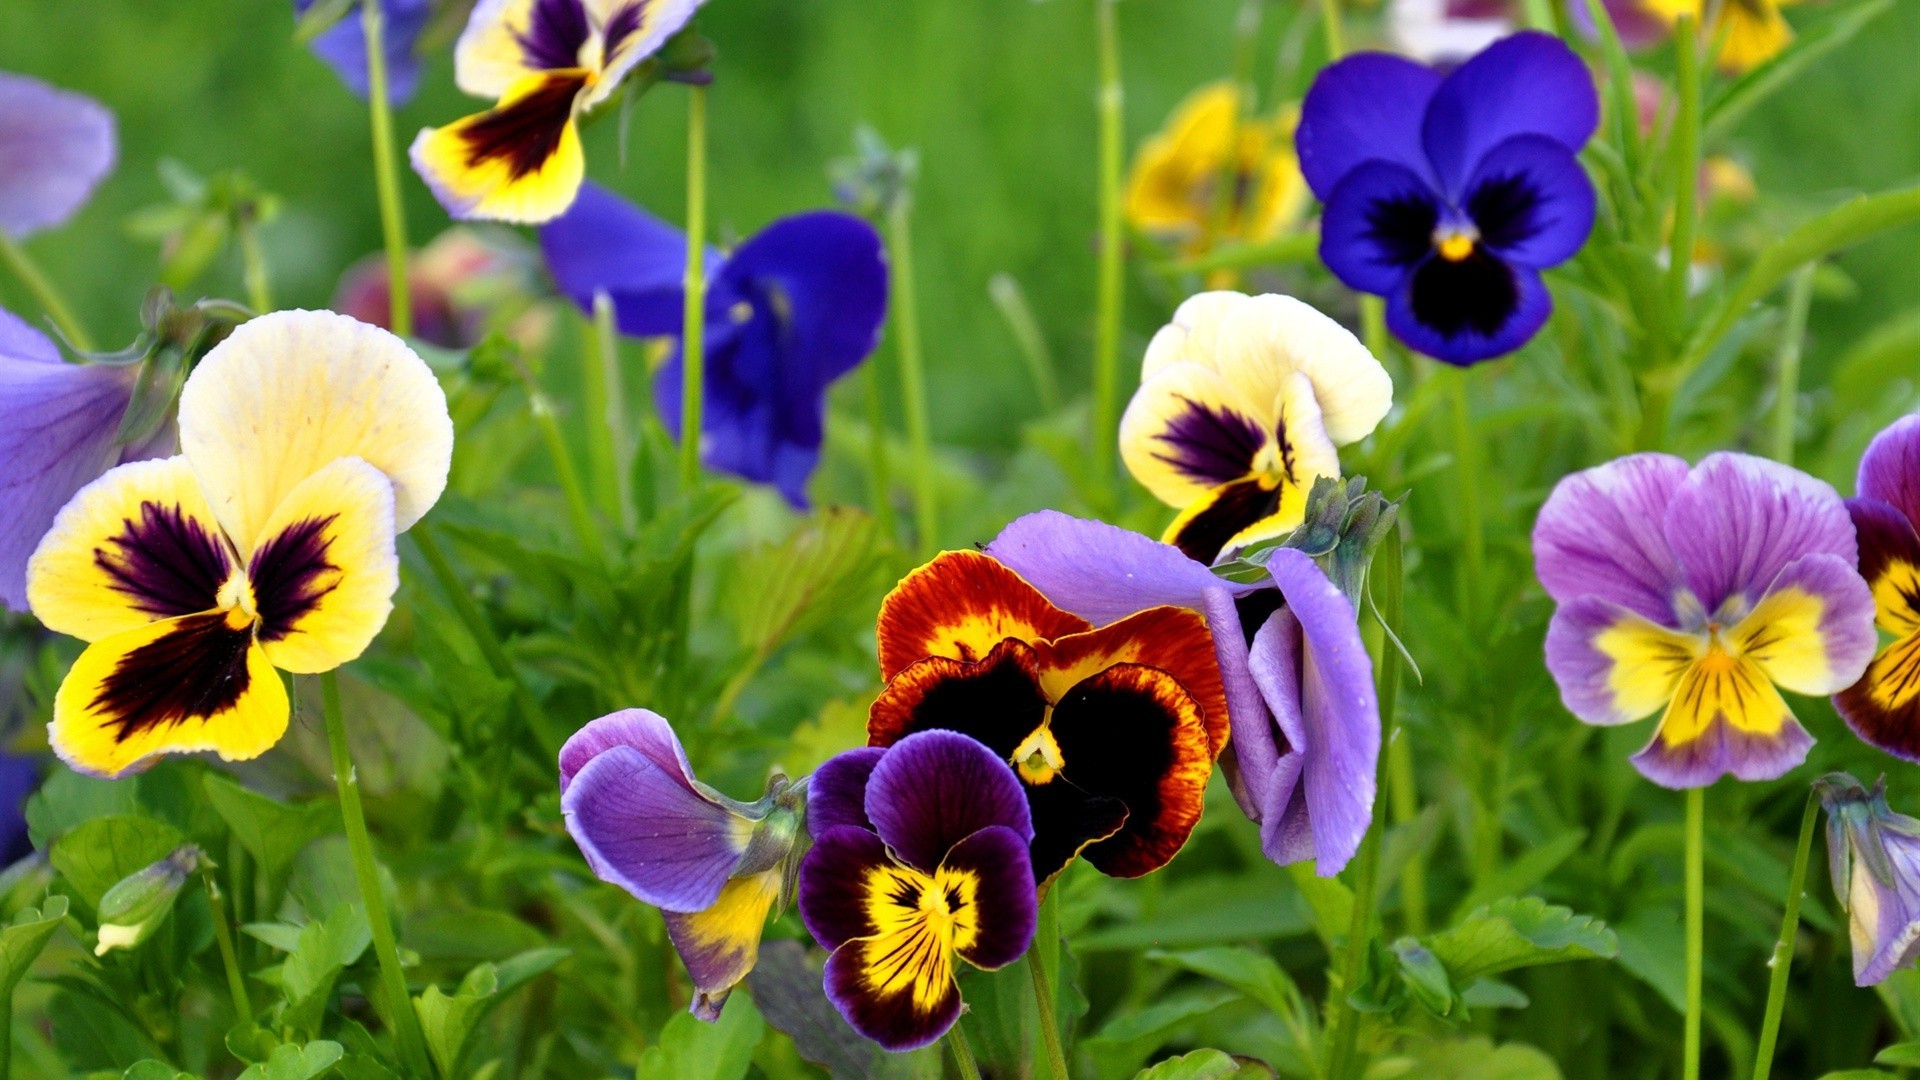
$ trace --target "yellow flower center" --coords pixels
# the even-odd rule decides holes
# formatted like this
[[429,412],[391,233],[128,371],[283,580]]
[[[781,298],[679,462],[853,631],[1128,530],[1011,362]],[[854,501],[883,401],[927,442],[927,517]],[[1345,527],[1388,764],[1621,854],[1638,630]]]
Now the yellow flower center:
[[225,613],[227,626],[235,630],[247,629],[257,623],[259,619],[254,592],[244,572],[236,571],[219,590],[217,601],[218,609]]
[[1042,726],[1029,735],[1013,752],[1011,760],[1023,780],[1033,785],[1043,785],[1052,781],[1064,765],[1064,759],[1060,748],[1047,726]]
[[1438,232],[1434,238],[1435,248],[1442,259],[1449,262],[1461,262],[1473,254],[1477,241],[1477,235],[1470,229],[1453,228]]

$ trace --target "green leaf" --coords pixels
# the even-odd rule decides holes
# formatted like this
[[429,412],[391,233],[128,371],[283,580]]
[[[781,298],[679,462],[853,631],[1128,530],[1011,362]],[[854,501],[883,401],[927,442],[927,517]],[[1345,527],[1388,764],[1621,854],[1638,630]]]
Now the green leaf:
[[1631,912],[1615,928],[1621,966],[1657,992],[1677,1011],[1684,1012],[1685,946],[1679,915],[1670,905],[1650,905]]
[[1532,897],[1502,899],[1475,911],[1455,927],[1430,937],[1425,944],[1447,969],[1455,985],[1466,986],[1481,977],[1519,968],[1584,959],[1614,957],[1620,948],[1613,932],[1601,921]]
[[1419,1050],[1414,1067],[1406,1074],[1425,1080],[1561,1080],[1562,1073],[1551,1058],[1533,1046],[1517,1043],[1498,1045],[1483,1037],[1431,1043]]
[[340,1043],[318,1039],[303,1046],[284,1044],[275,1049],[266,1062],[253,1064],[240,1074],[238,1080],[314,1080],[332,1070],[333,1066],[342,1058],[344,1052]]
[[90,907],[97,907],[102,896],[119,881],[163,859],[185,842],[185,837],[174,827],[148,818],[125,815],[114,815],[85,822],[59,838],[49,852],[49,861]]
[[470,970],[452,996],[444,993],[436,986],[430,986],[414,1002],[433,1059],[443,1075],[457,1075],[471,1036],[485,1016],[515,990],[571,955],[568,949],[544,948],[523,953],[497,964],[483,963]]
[[766,657],[783,644],[806,634],[852,599],[873,593],[889,564],[889,548],[869,515],[849,508],[831,507],[822,510],[780,543],[754,552],[742,559],[738,572],[742,580],[757,582],[756,587],[732,590],[733,614],[740,644],[756,657]]
[[39,909],[28,908],[19,912],[5,929],[0,931],[0,998],[10,995],[66,918],[69,906],[65,896],[48,896]]
[[122,1080],[193,1080],[190,1074],[180,1072],[164,1062],[156,1059],[145,1059],[129,1067],[122,1075]]
[[1284,1021],[1298,1022],[1310,1013],[1298,988],[1293,981],[1270,956],[1247,948],[1217,947],[1183,951],[1152,950],[1146,958],[1173,964],[1236,989]]
[[1895,1066],[1920,1066],[1920,1042],[1904,1042],[1889,1046],[1879,1052],[1874,1059],[1875,1064]]
[[765,1031],[765,1022],[749,998],[736,994],[728,1000],[718,1020],[707,1024],[682,1011],[673,1016],[663,1028],[658,1042],[644,1052],[635,1071],[636,1080],[741,1080],[747,1075],[755,1050]]
[[1160,1062],[1136,1074],[1135,1080],[1251,1080],[1275,1075],[1274,1071],[1262,1063],[1237,1058],[1223,1051],[1212,1049],[1202,1049]]
[[54,771],[26,803],[24,814],[28,826],[29,838],[37,850],[46,851],[52,842],[68,831],[90,820],[113,815],[137,815],[140,810],[137,784],[133,782],[101,780],[61,768]]
[[1138,1069],[1150,1055],[1204,1018],[1225,1007],[1245,1000],[1239,992],[1222,987],[1190,993],[1162,995],[1155,1003],[1136,1010],[1122,1011],[1110,1017],[1097,1032],[1080,1043],[1080,1048],[1098,1064],[1097,1075],[1125,1075]]
[[343,904],[334,908],[325,918],[312,921],[302,928],[291,952],[279,973],[286,1009],[281,1018],[282,1026],[310,1033],[316,1033],[335,984],[343,972],[363,955],[371,942],[370,926],[361,907]]
[[1855,5],[1838,9],[1814,24],[1802,27],[1792,45],[1772,59],[1735,80],[1708,106],[1704,116],[1703,141],[1710,143],[1722,138],[1753,108],[1814,64],[1851,40],[1871,21],[1893,7],[1895,0],[1865,0]]
[[337,804],[329,799],[290,806],[250,790],[224,774],[209,771],[202,781],[208,800],[269,881],[278,883],[307,844],[342,827]]
[[1181,948],[1295,936],[1312,932],[1318,907],[1309,911],[1309,903],[1329,905],[1330,917],[1346,910],[1351,901],[1350,892],[1336,880],[1315,878],[1307,867],[1305,888],[1314,889],[1303,901],[1301,890],[1287,887],[1286,871],[1265,863],[1238,873],[1207,875],[1168,885],[1154,915],[1138,919],[1128,919],[1075,936],[1073,943],[1078,952],[1133,950],[1157,947]]

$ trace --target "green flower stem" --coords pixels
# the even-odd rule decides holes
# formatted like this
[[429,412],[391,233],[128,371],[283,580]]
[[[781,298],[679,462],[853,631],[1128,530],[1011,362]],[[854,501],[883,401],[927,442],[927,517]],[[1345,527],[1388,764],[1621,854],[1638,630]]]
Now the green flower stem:
[[1684,325],[1690,290],[1690,277],[1697,224],[1698,180],[1701,154],[1702,84],[1700,45],[1695,18],[1684,14],[1675,23],[1674,37],[1677,60],[1678,110],[1672,134],[1672,161],[1675,209],[1669,253],[1668,281],[1670,305],[1679,323]]
[[463,583],[425,523],[416,523],[409,534],[456,614],[472,637],[495,676],[510,683],[514,702],[529,730],[540,736],[545,727],[544,713],[516,669],[500,641],[467,591]]
[[1704,942],[1704,787],[1694,787],[1686,792],[1685,860],[1686,1006],[1683,1039],[1683,1073],[1685,1080],[1699,1080],[1700,1072]]
[[1039,907],[1035,938],[1027,959],[1034,986],[1038,1024],[1054,1080],[1071,1080],[1057,1019],[1058,1000],[1055,991],[1060,938],[1058,924],[1057,900],[1053,889],[1049,888]]
[[43,310],[71,345],[80,350],[90,352],[95,350],[94,341],[75,317],[58,291],[20,244],[4,231],[0,229],[0,261],[4,261],[40,305]]
[[614,452],[617,520],[630,526],[634,512],[631,473],[634,445],[626,413],[627,400],[623,377],[619,334],[616,322],[616,313],[611,297],[604,292],[597,292],[594,305],[594,324],[600,350],[599,363],[603,371],[607,393],[607,402],[604,427]]
[[918,318],[911,227],[911,200],[903,194],[889,209],[887,223],[890,255],[892,300],[904,406],[914,478],[913,491],[917,551],[931,555],[939,539],[939,513],[933,463],[923,354]]
[[596,293],[593,317],[581,323],[582,355],[582,409],[586,416],[587,462],[589,488],[607,520],[624,523],[627,517],[624,505],[618,411],[618,337],[611,337],[611,304],[607,304],[608,318],[604,325],[600,315],[605,292]]
[[244,282],[248,297],[248,303],[256,315],[273,311],[270,276],[258,239],[258,224],[249,213],[239,224],[237,230],[242,258]]
[[[1387,748],[1388,785],[1391,790],[1390,808],[1396,825],[1408,825],[1419,817],[1418,795],[1413,757],[1409,740],[1403,736],[1392,741]],[[1416,852],[1402,869],[1399,882],[1401,907],[1407,933],[1417,936],[1428,931],[1428,900],[1426,886],[1426,862],[1423,855]]]
[[1120,387],[1120,353],[1124,292],[1124,239],[1122,209],[1122,179],[1124,143],[1124,101],[1115,0],[1095,0],[1099,73],[1098,106],[1098,148],[1099,235],[1090,463],[1093,489],[1103,501],[1118,493],[1116,464]]
[[597,525],[587,493],[559,425],[553,403],[529,380],[527,385],[530,412],[545,441],[567,504],[571,524],[582,549],[596,560],[604,556]]
[[949,1030],[945,1040],[961,1075],[966,1080],[981,1080],[981,1073],[976,1063],[960,1020],[958,1018]]
[[1766,1008],[1756,1051],[1753,1080],[1769,1080],[1785,1002],[1814,830],[1820,805],[1817,795],[1809,792],[1800,826],[1785,904],[1780,935],[1769,960],[1770,975]]
[[1447,372],[1452,416],[1452,433],[1461,527],[1461,573],[1456,583],[1459,608],[1469,630],[1481,626],[1480,606],[1485,572],[1485,528],[1480,489],[1480,444],[1472,423],[1468,387],[1472,368]]
[[413,333],[410,288],[407,232],[398,179],[384,47],[385,19],[381,0],[366,0],[360,6],[368,69],[368,93],[376,181],[388,267],[389,315],[390,330],[403,338]]
[[202,875],[212,912],[216,938],[227,980],[228,988],[238,1023],[244,1024],[252,1020],[253,1013],[244,978],[241,972],[227,911],[219,889],[212,875],[208,873]]
[[687,199],[686,218],[687,256],[684,280],[680,470],[683,487],[690,491],[697,485],[700,474],[700,450],[703,415],[706,271],[704,266],[707,186],[707,110],[706,87],[690,86],[687,143]]
[[1791,466],[1795,453],[1795,429],[1801,361],[1817,263],[1810,262],[1794,274],[1789,288],[1784,326],[1776,357],[1776,396],[1773,420],[1773,457],[1780,462]]
[[359,889],[368,917],[381,976],[391,1012],[395,1036],[407,1068],[421,1078],[433,1076],[388,913],[352,762],[340,701],[337,672],[329,671],[320,676],[323,701],[323,713],[339,800]]
[[1375,358],[1385,363],[1392,346],[1392,342],[1385,320],[1384,298],[1370,294],[1361,294],[1358,299],[1363,344]]
[[887,441],[888,436],[885,417],[883,395],[878,368],[869,363],[863,375],[867,421],[869,432],[867,468],[868,466],[871,508],[882,534],[891,540],[897,537],[897,525],[892,500],[892,489]]
[[1340,0],[1319,0],[1319,8],[1328,56],[1330,61],[1338,60],[1345,55],[1345,47],[1340,8]]

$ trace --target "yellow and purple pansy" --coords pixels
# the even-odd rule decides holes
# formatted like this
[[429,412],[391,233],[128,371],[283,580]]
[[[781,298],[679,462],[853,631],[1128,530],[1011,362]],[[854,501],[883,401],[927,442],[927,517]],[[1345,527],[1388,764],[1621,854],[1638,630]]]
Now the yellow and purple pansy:
[[325,672],[358,657],[385,624],[399,580],[395,538],[428,511],[446,486],[454,435],[445,397],[428,366],[396,336],[332,312],[286,311],[253,319],[208,353],[187,381],[179,403],[179,456],[118,465],[79,491],[60,512],[28,563],[27,594],[33,613],[49,628],[91,642],[60,685],[48,734],[53,748],[73,769],[119,777],[159,754],[211,750],[229,761],[254,757],[277,743],[289,720],[289,699],[278,672]]
[[1775,687],[1814,697],[1835,693],[1858,680],[1874,653],[1873,597],[1855,569],[1856,539],[1844,505],[1830,486],[1781,464],[1742,454],[1715,453],[1693,468],[1669,455],[1643,452],[1563,478],[1542,508],[1532,537],[1538,578],[1558,606],[1546,638],[1546,659],[1568,709],[1587,724],[1625,724],[1659,710],[1663,714],[1648,746],[1632,759],[1642,774],[1670,789],[1706,786],[1727,773],[1747,781],[1774,779],[1801,763],[1813,741]]
[[455,48],[455,74],[458,87],[470,95],[499,99],[495,107],[439,128],[422,129],[411,147],[412,164],[453,217],[533,224],[550,220],[568,209],[579,191],[586,168],[577,118],[609,97],[632,70],[690,21],[700,0],[480,0]]
[[1858,536],[1860,571],[1872,591],[1877,625],[1890,639],[1859,681],[1834,697],[1835,705],[1854,731],[1868,743],[1909,761],[1920,761],[1920,416],[1907,416],[1876,435],[1861,461],[1856,482],[1857,497],[1846,502]]
[[1140,385],[1120,423],[1121,454],[1131,474],[1159,500],[1181,511],[1162,538],[1196,560],[1209,564],[1247,544],[1280,537],[1301,524],[1314,479],[1340,475],[1337,447],[1366,438],[1392,407],[1392,382],[1382,365],[1350,331],[1304,302],[1289,296],[1215,291],[1187,299],[1147,346]]
[[1271,116],[1243,115],[1242,98],[1231,82],[1221,81],[1197,89],[1178,106],[1162,130],[1143,143],[1134,160],[1124,196],[1126,219],[1138,230],[1179,240],[1191,250],[1202,250],[1220,238],[1251,242],[1269,239],[1303,216],[1309,195],[1294,156],[1292,137],[1298,108],[1283,109]]
[[798,906],[807,929],[831,954],[823,976],[827,996],[855,1030],[892,1052],[927,1046],[949,1031],[963,1009],[955,958],[990,971],[1014,962],[1028,950],[1036,929],[1038,904],[1028,850],[1036,831],[1021,784],[999,754],[971,738],[949,731],[930,731],[906,737],[888,749],[866,748],[843,753],[825,764],[811,779],[807,817],[813,845],[800,868]]
[[1878,984],[1899,969],[1909,968],[1920,955],[1920,820],[1891,811],[1886,803],[1884,776],[1870,790],[1849,774],[1834,772],[1814,783],[1827,813],[1829,866],[1835,897],[1847,913],[1855,982],[1862,987]]
[[946,551],[907,576],[883,603],[878,622],[879,655],[886,686],[870,709],[869,744],[888,747],[919,731],[956,730],[983,743],[1014,768],[1033,810],[1032,866],[1038,882],[1051,880],[1079,853],[1109,876],[1136,877],[1164,866],[1184,844],[1201,816],[1207,779],[1228,738],[1229,722],[1221,678],[1205,622],[1193,611],[1171,606],[1147,607],[1098,629],[1086,620],[1057,608],[1017,574],[986,554]]
[[787,896],[805,786],[776,777],[763,798],[752,804],[733,801],[697,780],[670,723],[650,710],[628,709],[593,720],[568,740],[559,754],[561,804],[567,828],[597,876],[663,911],[671,941],[692,976],[696,990],[690,1009],[700,1019],[716,1020],[729,993],[754,967],[768,913]]

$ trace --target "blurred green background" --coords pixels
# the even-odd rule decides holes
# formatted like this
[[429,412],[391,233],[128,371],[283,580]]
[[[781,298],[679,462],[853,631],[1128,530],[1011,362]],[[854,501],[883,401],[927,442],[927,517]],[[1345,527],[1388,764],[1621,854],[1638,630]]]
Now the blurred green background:
[[[1012,446],[1018,425],[1041,412],[1012,336],[988,297],[987,280],[1004,270],[1023,284],[1070,390],[1085,386],[1091,344],[1095,213],[1092,5],[1081,0],[711,0],[700,23],[720,49],[712,102],[712,216],[720,237],[748,235],[776,216],[830,203],[827,163],[850,152],[855,126],[870,122],[891,144],[918,147],[922,163],[916,237],[936,439],[989,452]],[[128,341],[156,265],[155,247],[126,233],[126,215],[165,196],[154,164],[168,156],[205,175],[237,167],[286,200],[283,214],[263,234],[280,305],[325,305],[343,268],[379,245],[364,108],[321,63],[292,41],[291,4],[277,0],[0,0],[0,65],[97,96],[120,116],[121,165],[72,225],[28,244],[104,343]],[[1920,4],[1907,1],[1742,123],[1727,150],[1751,168],[1764,198],[1786,216],[1852,191],[1885,188],[1920,173]],[[1157,127],[1182,95],[1231,69],[1240,0],[1128,0],[1121,8],[1129,146]],[[1834,356],[1907,303],[1920,272],[1920,244],[1899,232],[1838,260],[1858,292],[1824,296],[1814,309],[1806,386],[1819,387]],[[626,169],[619,168],[613,117],[589,129],[590,173],[673,221],[683,212],[684,94],[669,86],[647,95],[634,111]],[[1298,56],[1319,46],[1297,0],[1268,0],[1261,37],[1259,78],[1267,101],[1298,92]],[[443,50],[430,61],[418,97],[397,115],[399,140],[479,107],[452,85],[450,56]],[[1175,298],[1136,279],[1128,307],[1127,368]],[[403,175],[412,239],[423,244],[449,221],[411,171]],[[242,296],[236,259],[209,275],[207,290]],[[30,311],[15,282],[0,279],[0,304]]]

